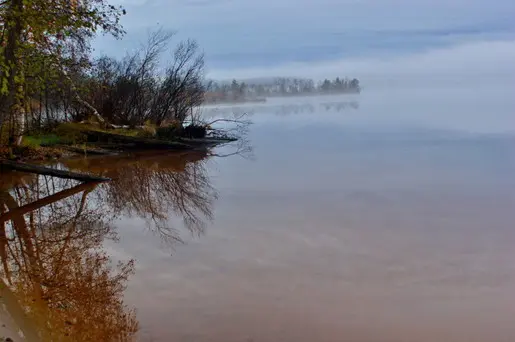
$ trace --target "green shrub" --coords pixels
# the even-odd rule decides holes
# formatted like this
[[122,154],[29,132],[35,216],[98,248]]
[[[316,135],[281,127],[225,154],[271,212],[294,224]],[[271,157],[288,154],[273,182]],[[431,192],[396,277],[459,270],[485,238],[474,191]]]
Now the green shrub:
[[58,126],[54,131],[55,135],[59,137],[61,143],[68,144],[81,144],[87,142],[87,134],[83,133],[81,125],[77,124],[67,123],[63,123]]
[[98,131],[103,131],[114,134],[122,135],[126,136],[135,137],[139,136],[139,134],[141,130],[137,129],[125,128],[116,128],[114,129],[100,130]]
[[7,124],[4,124],[0,126],[0,145],[8,145],[9,141],[9,128]]
[[62,156],[62,151],[52,148],[44,147],[46,148],[36,148],[29,146],[16,146],[10,147],[4,146],[0,146],[0,158],[8,159],[13,160],[45,160],[58,158]]
[[39,137],[29,136],[24,136],[22,140],[21,146],[28,147],[36,149],[40,147],[40,140],[37,138]]
[[205,138],[205,137],[207,133],[207,129],[205,126],[199,125],[194,125],[192,124],[185,127],[183,136],[187,138]]
[[154,125],[145,125],[143,128],[144,131],[152,135],[153,136],[157,135],[156,134],[156,126]]
[[155,130],[147,129],[146,126],[144,129],[137,131],[139,132],[135,135],[138,137],[143,138],[154,138],[156,134]]
[[175,122],[170,125],[162,127],[156,128],[156,136],[160,139],[171,140],[183,137],[184,138],[204,138],[207,133],[207,127],[200,125],[190,125],[183,127],[179,122]]
[[171,140],[176,139],[182,136],[184,132],[184,129],[181,123],[177,121],[173,121],[170,125],[162,127],[158,127],[156,130],[156,137],[160,139],[162,139]]
[[22,145],[36,148],[42,146],[51,146],[56,145],[62,143],[62,141],[60,137],[55,134],[44,134],[46,135],[24,136],[22,141]]

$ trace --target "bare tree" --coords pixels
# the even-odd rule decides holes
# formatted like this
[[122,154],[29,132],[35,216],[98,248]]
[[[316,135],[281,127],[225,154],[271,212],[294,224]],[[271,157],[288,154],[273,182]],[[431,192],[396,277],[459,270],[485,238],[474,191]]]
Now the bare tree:
[[151,113],[150,106],[159,84],[159,77],[158,70],[160,57],[167,47],[173,36],[173,32],[159,30],[150,34],[146,43],[140,48],[120,61],[107,57],[103,57],[97,60],[89,87],[88,92],[94,105],[108,121],[112,123],[132,126],[139,125],[150,118]]
[[205,90],[203,85],[204,61],[204,55],[199,50],[198,43],[192,39],[179,43],[174,52],[172,64],[166,69],[164,79],[160,86],[157,94],[154,98],[152,108],[153,118],[156,124],[160,125],[166,120],[176,120],[180,122],[184,121],[193,108],[202,104]]
[[174,33],[162,30],[158,30],[150,34],[146,44],[133,53],[128,55],[121,61],[106,57],[102,57],[97,61],[88,90],[92,99],[88,101],[93,104],[110,123],[121,125],[138,126],[147,121],[160,125],[167,121],[177,120],[182,123],[193,107],[201,105],[204,95],[203,77],[204,71],[204,57],[195,41],[187,40],[179,43],[174,50],[170,64],[161,71],[160,64],[163,55],[167,50]]

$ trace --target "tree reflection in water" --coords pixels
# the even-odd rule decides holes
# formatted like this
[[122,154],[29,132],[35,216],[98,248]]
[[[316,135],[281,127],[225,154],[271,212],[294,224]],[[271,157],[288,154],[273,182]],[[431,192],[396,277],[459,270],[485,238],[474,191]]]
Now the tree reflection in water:
[[217,191],[212,187],[206,168],[208,152],[164,154],[160,153],[113,157],[100,162],[93,159],[85,159],[70,161],[66,164],[69,168],[82,171],[90,171],[113,179],[113,181],[101,184],[95,193],[97,201],[104,203],[105,207],[112,211],[113,215],[120,215],[145,219],[148,227],[166,243],[172,243],[182,241],[178,231],[169,220],[170,216],[181,218],[184,226],[193,234],[198,235],[203,233],[207,222],[213,219],[213,204],[217,197]]
[[[133,311],[127,309],[123,303],[122,296],[128,276],[133,272],[133,261],[128,261],[113,268],[102,246],[104,240],[116,238],[100,207],[88,199],[88,195],[97,185],[74,185],[76,182],[43,176],[34,178],[28,182],[20,182],[10,190],[2,189],[0,196],[2,215],[0,219],[2,223],[0,253],[4,278],[41,335],[43,340],[64,340],[77,341],[100,340],[129,340],[137,330],[137,322]],[[47,199],[52,194],[58,195],[49,204]],[[38,209],[30,210],[41,205]]]
[[0,183],[0,253],[2,276],[30,318],[43,340],[66,341],[103,341],[118,340],[125,341],[133,339],[138,328],[135,312],[123,303],[123,293],[128,279],[134,270],[134,261],[130,260],[115,265],[103,248],[104,241],[118,239],[112,221],[121,215],[144,218],[166,243],[181,240],[176,230],[168,224],[169,214],[181,216],[185,226],[193,233],[199,234],[204,231],[206,221],[212,219],[212,207],[217,194],[211,185],[205,169],[205,154],[164,156],[160,155],[147,158],[118,157],[101,160],[82,159],[68,162],[64,165],[74,169],[89,170],[114,178],[112,182],[100,184],[78,184],[74,181],[58,179],[46,176],[17,178],[14,182]]

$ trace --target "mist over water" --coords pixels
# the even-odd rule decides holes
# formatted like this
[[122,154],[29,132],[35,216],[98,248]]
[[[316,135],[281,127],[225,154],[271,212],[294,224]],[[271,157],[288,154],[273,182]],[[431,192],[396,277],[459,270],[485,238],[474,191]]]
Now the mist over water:
[[[254,147],[254,159],[226,158],[210,160],[209,171],[220,198],[214,203],[214,220],[201,237],[187,238],[187,245],[177,247],[170,258],[166,249],[148,251],[141,248],[141,244],[157,246],[158,241],[129,226],[122,237],[123,252],[140,259],[141,265],[126,294],[137,305],[143,334],[159,340],[230,341],[428,341],[509,341],[515,334],[510,318],[515,314],[511,293],[515,285],[513,211],[515,204],[514,102],[509,90],[499,84],[475,82],[464,86],[375,88],[357,95],[272,99],[260,105],[214,106],[203,108],[207,115],[221,116],[236,112],[248,112],[254,122],[249,137]],[[147,294],[144,301],[138,298],[143,291]]]
[[263,123],[288,120],[288,125],[295,126],[313,124],[331,124],[341,126],[348,129],[352,127],[363,130],[396,128],[429,129],[470,133],[514,133],[515,125],[515,98],[511,94],[512,87],[494,84],[479,84],[473,85],[416,88],[402,87],[387,89],[369,89],[358,95],[283,98],[277,99],[269,99],[266,104],[255,105],[251,104],[236,106],[208,106],[202,110],[206,116],[227,115],[246,112],[252,116],[252,120],[258,125]]
[[321,79],[338,75],[359,78],[364,88],[406,89],[421,88],[434,90],[464,86],[468,87],[475,86],[481,88],[494,85],[505,86],[514,85],[515,67],[512,62],[515,57],[515,40],[463,42],[452,46],[428,48],[422,51],[388,55],[372,55],[361,57],[351,57],[335,59],[321,59],[307,63],[297,62],[284,63],[264,68],[257,67],[239,68],[210,69],[208,76],[215,78],[227,79],[234,78],[271,77],[284,76],[296,77],[300,76]]
[[[143,337],[151,340],[249,342],[287,341],[356,342],[474,342],[514,340],[515,236],[515,151],[515,33],[513,22],[514,1],[331,1],[188,1],[174,2],[175,9],[154,14],[151,19],[179,26],[179,37],[194,37],[206,51],[207,78],[219,80],[300,77],[320,80],[341,77],[358,78],[364,91],[359,95],[268,98],[266,103],[204,106],[201,111],[208,117],[226,117],[245,112],[254,123],[248,137],[254,149],[253,158],[210,158],[205,167],[219,196],[213,203],[213,219],[200,236],[184,235],[186,243],[169,252],[156,237],[141,230],[139,221],[124,217],[120,224],[120,243],[109,246],[112,254],[137,259],[137,270],[125,295],[137,308]],[[150,22],[134,16],[127,30],[137,40]],[[141,15],[153,10],[142,1],[128,1],[127,5]],[[121,50],[121,44],[100,44],[106,50]]]
[[[363,90],[361,95],[354,98],[350,95],[342,98],[297,98],[277,100],[272,99],[265,105],[258,107],[261,112],[266,111],[267,106],[302,105],[306,104],[344,101],[358,103],[360,111],[349,111],[342,115],[332,115],[326,110],[313,116],[307,115],[306,120],[315,121],[323,119],[347,125],[382,126],[409,125],[407,126],[485,133],[513,132],[515,116],[515,99],[511,94],[515,86],[515,40],[487,41],[460,44],[450,47],[431,48],[426,51],[387,57],[382,56],[357,58],[345,58],[340,60],[305,63],[293,63],[267,68],[223,69],[210,71],[209,76],[215,78],[252,78],[281,76],[306,77],[317,79],[329,78],[339,75],[359,78]],[[252,106],[236,108],[253,111]],[[302,115],[296,118],[302,121]]]
[[515,342],[515,0],[95,0],[69,1],[5,0],[0,6],[2,34],[0,113],[0,320],[0,340],[60,341],[257,342]]

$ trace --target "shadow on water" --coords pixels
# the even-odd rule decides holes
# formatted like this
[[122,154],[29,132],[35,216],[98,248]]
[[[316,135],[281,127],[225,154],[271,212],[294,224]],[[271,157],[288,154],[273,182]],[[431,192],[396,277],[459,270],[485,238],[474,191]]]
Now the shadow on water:
[[205,168],[207,153],[172,154],[174,155],[152,154],[69,160],[62,163],[64,167],[79,171],[90,171],[111,177],[114,181],[100,184],[80,184],[76,181],[15,173],[3,174],[0,180],[0,246],[1,272],[3,279],[26,313],[30,322],[43,340],[88,340],[101,341],[116,340],[125,341],[133,338],[139,328],[135,312],[124,304],[123,295],[128,279],[134,271],[134,260],[126,260],[116,265],[104,249],[106,240],[117,241],[117,233],[112,222],[121,217],[137,217],[146,220],[148,227],[167,243],[181,241],[178,230],[169,223],[170,215],[180,217],[185,227],[198,236],[204,231],[207,221],[212,219],[212,207],[217,195],[211,184]]

